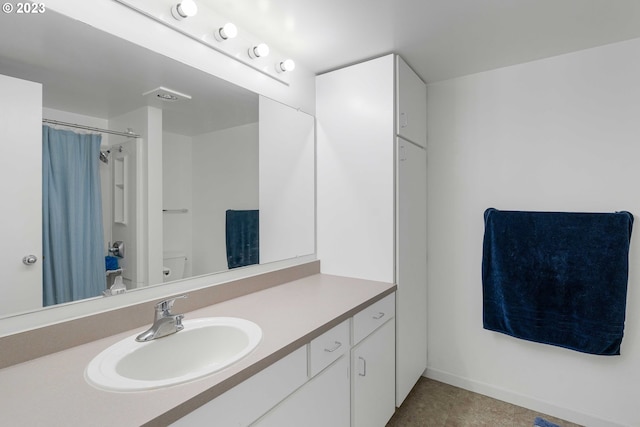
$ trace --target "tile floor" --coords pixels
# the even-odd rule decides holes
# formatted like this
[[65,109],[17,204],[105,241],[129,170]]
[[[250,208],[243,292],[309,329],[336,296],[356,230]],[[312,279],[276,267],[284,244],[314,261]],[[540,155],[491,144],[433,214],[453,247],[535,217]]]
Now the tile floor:
[[580,427],[579,425],[565,421],[482,395],[422,377],[389,422],[386,427],[485,427],[532,427],[535,419],[539,416],[562,427]]

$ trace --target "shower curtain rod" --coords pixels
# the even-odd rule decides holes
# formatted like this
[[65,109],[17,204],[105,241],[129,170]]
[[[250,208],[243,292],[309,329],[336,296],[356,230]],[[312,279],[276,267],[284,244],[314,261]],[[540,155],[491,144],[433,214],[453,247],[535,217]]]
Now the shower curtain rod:
[[43,118],[42,122],[45,123],[70,127],[86,130],[102,133],[104,133],[121,136],[133,138],[140,138],[140,135],[136,134],[132,132],[122,132],[105,129],[65,122],[49,119]]

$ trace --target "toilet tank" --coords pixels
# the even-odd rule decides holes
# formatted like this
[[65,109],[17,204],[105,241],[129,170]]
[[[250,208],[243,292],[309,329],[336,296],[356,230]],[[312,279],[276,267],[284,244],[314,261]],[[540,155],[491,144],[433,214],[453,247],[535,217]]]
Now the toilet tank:
[[176,251],[167,251],[163,253],[163,282],[178,280],[184,278],[184,274],[186,261],[186,255],[184,252]]

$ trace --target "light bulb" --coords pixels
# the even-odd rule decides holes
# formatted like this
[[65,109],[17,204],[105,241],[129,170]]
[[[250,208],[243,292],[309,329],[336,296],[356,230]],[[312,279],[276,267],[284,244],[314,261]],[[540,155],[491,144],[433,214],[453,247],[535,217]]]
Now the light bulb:
[[215,37],[218,41],[222,41],[236,37],[238,33],[237,27],[232,23],[227,23],[214,32]]
[[265,57],[269,55],[270,50],[267,44],[263,43],[261,43],[255,46],[254,46],[248,50],[248,53],[250,57],[254,59],[260,57]]
[[279,72],[284,72],[293,71],[295,68],[295,63],[292,59],[287,59],[277,64],[276,69]]
[[197,5],[194,0],[182,0],[181,2],[173,6],[171,10],[172,15],[175,19],[180,20],[196,15],[198,10]]

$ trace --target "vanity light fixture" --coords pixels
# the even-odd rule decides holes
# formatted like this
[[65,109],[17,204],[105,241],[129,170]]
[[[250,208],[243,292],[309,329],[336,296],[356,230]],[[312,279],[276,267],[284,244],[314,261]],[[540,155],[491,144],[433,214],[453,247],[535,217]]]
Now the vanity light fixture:
[[293,71],[295,68],[295,63],[294,61],[290,59],[285,59],[287,60],[282,61],[277,64],[276,65],[276,71],[280,73],[284,72]]
[[215,39],[221,42],[226,40],[231,39],[236,37],[238,33],[237,27],[232,23],[228,22],[223,26],[217,29],[214,33]]
[[269,55],[270,50],[268,45],[264,43],[259,43],[259,44],[252,47],[248,49],[248,54],[250,58],[255,59],[261,57],[265,57]]
[[171,8],[172,15],[175,19],[180,20],[196,15],[198,10],[197,5],[194,0],[183,0],[179,3],[178,3]]

